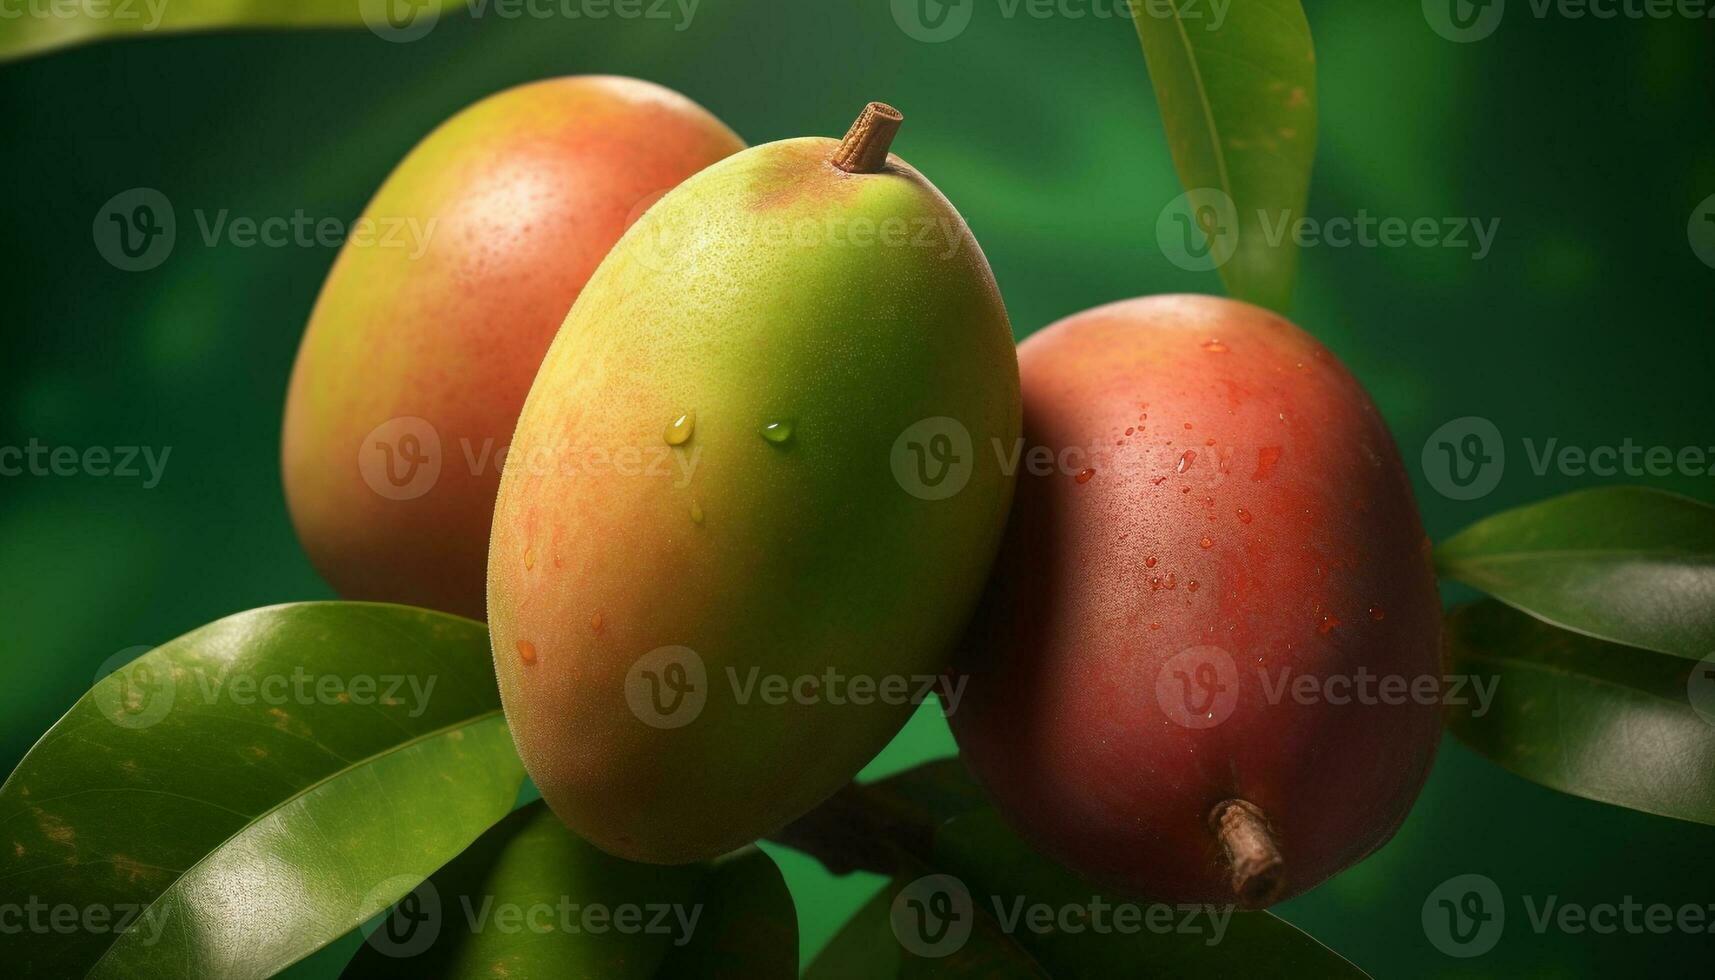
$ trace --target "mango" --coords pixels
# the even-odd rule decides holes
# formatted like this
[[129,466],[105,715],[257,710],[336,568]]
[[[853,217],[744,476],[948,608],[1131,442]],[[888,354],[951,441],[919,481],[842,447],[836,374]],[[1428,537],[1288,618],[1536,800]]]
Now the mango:
[[287,503],[296,532],[316,568],[343,597],[413,604],[483,618],[487,537],[508,440],[542,356],[586,281],[629,224],[652,200],[690,175],[744,147],[742,141],[704,109],[677,93],[633,78],[587,76],[550,79],[513,88],[465,108],[424,139],[387,178],[342,247],[313,310],[292,374],[283,423],[282,469]]
[[489,621],[502,699],[519,752],[549,805],[572,830],[613,855],[650,863],[686,863],[727,851],[774,831],[834,793],[891,738],[936,681],[984,581],[1005,526],[1013,478],[991,446],[1015,445],[1021,422],[1016,360],[1007,313],[986,259],[963,219],[926,177],[886,150],[901,117],[879,102],[868,107],[845,139],[796,138],[748,149],[696,175],[655,204],[604,260],[565,320],[526,400],[499,492],[489,559]]
[[1312,888],[1382,845],[1401,823],[1426,778],[1441,732],[1440,604],[1411,485],[1386,425],[1360,383],[1320,343],[1281,317],[1242,302],[1199,296],[1160,296],[1101,306],[1051,325],[1020,344],[1026,459],[1053,463],[1023,470],[1005,546],[956,664],[966,695],[948,719],[965,757],[1008,821],[1039,850],[1105,887],[1146,901],[1264,906]]

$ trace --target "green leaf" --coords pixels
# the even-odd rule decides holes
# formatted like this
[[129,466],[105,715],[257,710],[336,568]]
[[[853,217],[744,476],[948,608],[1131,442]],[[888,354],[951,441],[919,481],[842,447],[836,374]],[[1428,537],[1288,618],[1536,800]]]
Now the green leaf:
[[276,606],[230,616],[163,645],[98,682],[35,746],[0,789],[0,879],[7,894],[27,896],[46,911],[7,941],[9,963],[30,975],[139,977],[260,976],[275,972],[361,924],[455,855],[510,810],[524,775],[501,713],[485,628],[467,619],[401,606],[331,602]]
[[1556,626],[1603,640],[1698,660],[1715,651],[1715,508],[1683,496],[1637,487],[1612,487],[1577,492],[1496,515],[1469,527],[1436,549],[1438,571]]
[[1559,630],[1492,600],[1456,608],[1447,618],[1448,671],[1494,690],[1487,710],[1478,696],[1449,707],[1449,727],[1464,743],[1518,775],[1569,794],[1659,815],[1715,825],[1715,663],[1696,664]]
[[[1310,31],[1300,0],[1255,0],[1232,4],[1223,16],[1204,0],[1131,0],[1134,22],[1142,44],[1177,172],[1190,197],[1181,221],[1196,220],[1210,263],[1217,263],[1231,296],[1283,311],[1291,300],[1298,252],[1290,228],[1305,212],[1316,141],[1316,64]],[[1189,224],[1183,228],[1161,227],[1164,246],[1167,234],[1194,234]],[[1202,258],[1201,251],[1188,251],[1188,258]]]
[[1049,977],[1022,948],[1008,938],[988,914],[973,908],[973,929],[947,956],[930,957],[913,955],[905,950],[895,926],[895,916],[901,917],[897,929],[913,930],[910,908],[895,904],[911,882],[899,878],[892,879],[849,920],[808,967],[804,980],[915,980],[919,978],[969,978],[987,980],[1036,980]]
[[279,3],[259,3],[254,0],[110,0],[106,3],[79,3],[68,0],[36,0],[18,6],[17,16],[6,18],[0,34],[0,60],[16,58],[56,48],[113,37],[146,37],[179,32],[225,28],[294,28],[374,25],[372,29],[386,39],[409,40],[431,30],[443,12],[463,5],[461,0],[295,0]]
[[[1103,894],[1067,870],[1037,854],[1004,824],[964,765],[956,759],[933,762],[863,788],[863,794],[893,821],[936,828],[928,861],[906,861],[918,878],[892,884],[884,911],[867,906],[837,938],[816,964],[829,961],[823,976],[903,976],[927,958],[896,951],[902,944],[922,937],[910,917],[896,923],[893,904],[904,891],[920,917],[937,907],[970,915],[969,954],[956,944],[946,962],[968,963],[973,975],[1068,977],[1105,976],[1253,976],[1259,963],[1269,963],[1269,976],[1363,977],[1356,967],[1272,913],[1236,911],[1229,906],[1174,906],[1126,901]],[[864,967],[845,975],[838,971],[844,955]],[[922,921],[938,928],[952,917]]]
[[713,862],[671,867],[634,863],[605,854],[568,831],[540,801],[512,814],[391,910],[377,926],[344,974],[355,977],[518,977],[687,978],[739,976],[788,980],[797,974],[797,937],[794,907],[781,875],[767,854],[750,847]]

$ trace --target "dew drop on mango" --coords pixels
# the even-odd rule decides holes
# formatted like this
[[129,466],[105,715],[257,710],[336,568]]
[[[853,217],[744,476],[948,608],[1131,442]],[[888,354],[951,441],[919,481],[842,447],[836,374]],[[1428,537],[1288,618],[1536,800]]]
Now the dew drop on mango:
[[683,445],[689,441],[693,433],[695,421],[694,412],[687,411],[670,422],[664,431],[664,439],[667,444],[673,446]]

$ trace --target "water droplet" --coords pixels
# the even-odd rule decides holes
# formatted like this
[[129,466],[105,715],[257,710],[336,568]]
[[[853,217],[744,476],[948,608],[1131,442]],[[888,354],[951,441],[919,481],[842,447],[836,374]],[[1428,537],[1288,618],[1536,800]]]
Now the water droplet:
[[1190,422],[1185,422],[1182,427],[1186,430],[1190,430],[1193,428],[1193,424]]
[[1336,617],[1332,615],[1324,616],[1318,628],[1318,632],[1323,635],[1331,633],[1333,629],[1340,625],[1340,620]]
[[1170,590],[1175,589],[1177,584],[1176,575],[1170,572],[1166,578],[1166,588]]
[[1216,440],[1212,437],[1205,439],[1205,447],[1212,447],[1216,444]]
[[1212,547],[1213,541],[1209,536],[1203,536],[1199,542],[1200,547],[1204,549],[1208,549]]
[[689,441],[693,433],[695,421],[694,412],[687,411],[669,423],[664,432],[664,440],[668,445],[677,446],[682,445]]
[[1195,592],[1199,587],[1199,582],[1192,580],[1187,583],[1188,592],[1189,591]]
[[704,522],[704,513],[700,504],[697,500],[693,499],[690,504],[690,516],[693,523],[700,525]]
[[1146,567],[1154,568],[1157,563],[1157,559],[1153,556],[1148,556],[1145,560]]
[[1096,472],[1094,468],[1085,468],[1077,473],[1075,477],[1076,482],[1081,485],[1086,483],[1094,476]]
[[1158,591],[1162,586],[1162,576],[1155,576],[1151,578],[1151,591]]
[[1135,427],[1128,426],[1125,430],[1124,434],[1127,436],[1133,435],[1135,431]]
[[1252,522],[1252,516],[1245,508],[1239,508],[1236,512],[1237,517],[1241,523],[1248,524]]
[[535,559],[535,555],[533,545],[526,547],[523,558],[524,567],[527,571],[534,569]]
[[1213,353],[1224,353],[1230,350],[1224,343],[1217,339],[1209,339],[1201,345],[1204,350]]
[[1180,474],[1184,473],[1195,460],[1197,455],[1194,450],[1185,450],[1180,457],[1176,466],[1175,472]]
[[776,445],[784,445],[793,438],[793,423],[789,420],[777,420],[764,426],[761,433],[763,438],[770,443]]
[[592,631],[598,634],[602,633],[604,628],[604,618],[602,612],[597,612],[591,617],[590,624]]
[[1158,622],[1151,622],[1149,628],[1152,630],[1159,630],[1162,625]]
[[1377,622],[1382,621],[1385,617],[1385,611],[1377,607],[1370,607],[1368,611],[1372,620]]
[[518,640],[516,643],[516,648],[521,661],[526,665],[531,665],[537,662],[537,654],[536,649],[533,643],[527,640]]

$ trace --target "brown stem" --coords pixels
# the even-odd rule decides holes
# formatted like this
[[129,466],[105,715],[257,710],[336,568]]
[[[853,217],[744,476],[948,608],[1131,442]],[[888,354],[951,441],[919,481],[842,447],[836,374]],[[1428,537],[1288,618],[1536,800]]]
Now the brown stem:
[[1284,861],[1262,811],[1252,803],[1237,799],[1229,799],[1217,804],[1209,815],[1210,825],[1220,842],[1232,871],[1232,885],[1241,905],[1248,908],[1264,908],[1278,899],[1285,887]]
[[871,102],[862,111],[831,158],[832,164],[845,172],[856,174],[877,173],[885,166],[891,144],[903,120],[902,114],[893,107],[881,102]]

